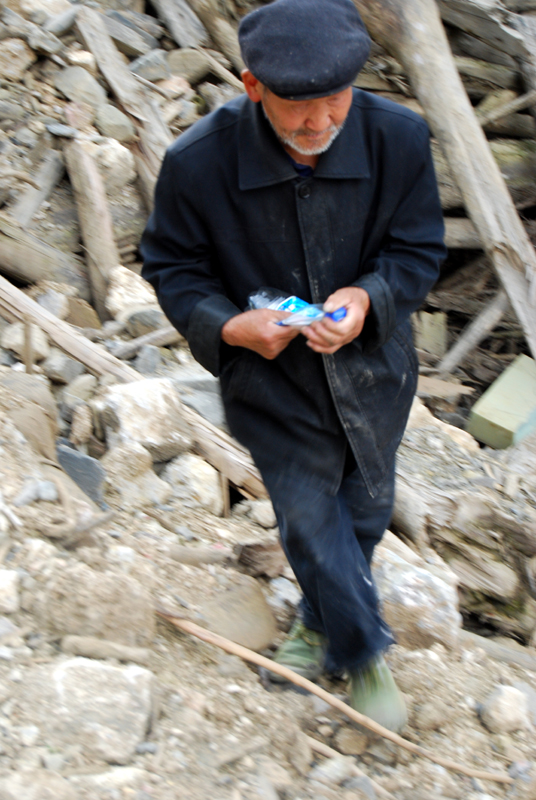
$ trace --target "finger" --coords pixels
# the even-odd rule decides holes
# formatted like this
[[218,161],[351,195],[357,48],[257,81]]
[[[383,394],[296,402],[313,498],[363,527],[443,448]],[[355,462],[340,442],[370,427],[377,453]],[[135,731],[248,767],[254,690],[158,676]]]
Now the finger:
[[319,345],[311,341],[307,341],[307,346],[317,353],[332,354],[339,350],[341,345],[337,345],[330,347]]

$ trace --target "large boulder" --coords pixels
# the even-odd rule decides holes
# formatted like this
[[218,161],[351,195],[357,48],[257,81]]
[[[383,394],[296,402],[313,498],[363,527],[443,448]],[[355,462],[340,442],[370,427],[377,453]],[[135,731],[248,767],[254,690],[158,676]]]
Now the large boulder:
[[183,500],[187,506],[204,508],[217,516],[222,516],[224,507],[222,485],[220,475],[217,470],[200,457],[192,454],[185,454],[176,458],[167,465],[162,473],[162,478],[170,485],[173,496]]

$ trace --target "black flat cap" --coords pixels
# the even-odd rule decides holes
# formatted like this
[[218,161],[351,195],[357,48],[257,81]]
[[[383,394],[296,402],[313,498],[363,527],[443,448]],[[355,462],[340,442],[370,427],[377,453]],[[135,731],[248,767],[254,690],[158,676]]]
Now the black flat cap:
[[244,62],[253,75],[275,94],[286,99],[303,100],[332,95],[350,86],[368,58],[370,47],[370,39],[359,13],[351,0],[276,0],[244,17],[239,28],[239,40]]

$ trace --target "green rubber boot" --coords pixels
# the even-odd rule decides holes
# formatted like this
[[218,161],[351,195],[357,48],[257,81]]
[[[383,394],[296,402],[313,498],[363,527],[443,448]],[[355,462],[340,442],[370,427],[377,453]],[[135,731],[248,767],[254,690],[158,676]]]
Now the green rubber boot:
[[[300,675],[310,680],[316,680],[322,672],[323,668],[325,648],[327,643],[326,637],[322,634],[306,628],[300,620],[295,620],[286,640],[276,653],[273,660],[280,665],[288,667]],[[272,673],[269,678],[275,682],[285,682],[284,678]]]
[[404,727],[407,721],[407,713],[405,703],[383,656],[379,656],[361,668],[350,673],[350,704],[352,708],[370,718],[391,731],[398,732]]

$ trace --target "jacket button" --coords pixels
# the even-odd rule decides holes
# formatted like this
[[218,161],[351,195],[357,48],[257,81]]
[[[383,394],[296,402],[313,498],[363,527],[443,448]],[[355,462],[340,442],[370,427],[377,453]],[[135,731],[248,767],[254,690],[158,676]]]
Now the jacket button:
[[311,190],[309,185],[308,184],[304,184],[299,187],[298,191],[299,197],[305,199],[309,197],[311,193]]

